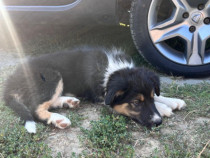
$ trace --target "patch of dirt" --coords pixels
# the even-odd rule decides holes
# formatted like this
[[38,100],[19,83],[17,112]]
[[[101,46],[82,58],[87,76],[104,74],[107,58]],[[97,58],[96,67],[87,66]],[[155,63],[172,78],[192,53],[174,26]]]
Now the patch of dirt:
[[80,128],[70,128],[63,130],[55,129],[48,135],[50,135],[45,141],[46,145],[47,143],[49,147],[50,147],[52,151],[53,157],[56,157],[59,152],[62,156],[63,157],[71,157],[72,153],[73,152],[77,154],[81,153],[84,149],[79,140],[78,136],[80,136],[81,135]]
[[132,135],[135,140],[134,146],[135,152],[135,157],[139,158],[142,157],[151,157],[155,149],[159,149],[159,150],[161,149],[160,142],[157,140],[153,138],[149,137],[145,138],[144,134],[142,133],[137,132],[133,132]]
[[204,125],[205,123],[210,124],[210,118],[200,117],[198,118],[196,118],[195,123],[195,124]]
[[[56,128],[51,132],[48,134],[50,135],[45,141],[52,150],[53,151],[53,155],[51,156],[56,157],[58,152],[59,153],[60,153],[62,157],[71,157],[72,153],[80,154],[85,148],[81,143],[79,139],[82,135],[82,132],[81,132],[79,127],[72,127],[74,128],[68,127],[70,128],[62,130]],[[76,111],[82,116],[80,117],[84,117],[84,120],[81,121],[81,127],[88,129],[90,128],[90,122],[98,120],[100,116],[100,106],[102,106],[103,105],[89,104],[81,104],[79,109]],[[64,113],[60,113],[60,114],[65,115]]]
[[93,121],[99,120],[100,114],[100,107],[103,105],[90,104],[92,105],[84,105],[82,109],[79,110],[81,111],[77,111],[86,119],[84,120],[83,121],[81,126],[86,129],[89,129],[90,128],[90,124],[92,120]]

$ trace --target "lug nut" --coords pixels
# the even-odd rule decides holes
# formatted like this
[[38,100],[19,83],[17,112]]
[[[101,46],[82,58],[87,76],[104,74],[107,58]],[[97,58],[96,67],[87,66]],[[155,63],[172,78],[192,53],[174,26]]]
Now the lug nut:
[[191,33],[195,32],[196,28],[195,26],[190,26],[189,30]]
[[189,17],[189,13],[188,12],[184,12],[186,13],[183,13],[183,18],[188,18]]
[[208,17],[204,19],[204,23],[206,24],[210,24],[210,17]]
[[199,4],[198,6],[198,10],[203,10],[205,6],[204,4]]

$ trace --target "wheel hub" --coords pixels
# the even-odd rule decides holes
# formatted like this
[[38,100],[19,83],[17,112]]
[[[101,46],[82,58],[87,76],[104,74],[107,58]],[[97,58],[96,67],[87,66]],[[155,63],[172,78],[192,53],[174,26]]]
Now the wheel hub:
[[191,18],[192,22],[195,22],[193,23],[198,24],[202,22],[204,18],[203,19],[203,14],[200,12],[194,12],[193,14],[192,12]]

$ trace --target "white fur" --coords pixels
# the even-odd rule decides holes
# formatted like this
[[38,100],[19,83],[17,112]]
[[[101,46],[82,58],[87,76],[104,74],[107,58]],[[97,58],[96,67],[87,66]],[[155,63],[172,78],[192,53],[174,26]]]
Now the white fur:
[[26,121],[25,126],[25,127],[29,134],[30,133],[36,133],[36,123],[33,121]]
[[[55,125],[55,127],[57,127],[61,129],[63,129],[67,127],[68,126],[72,125],[71,124],[70,120],[64,116],[56,113],[52,113],[50,118],[47,123],[50,124],[51,123]],[[61,124],[67,124],[67,126],[65,127],[62,127]],[[57,121],[60,121],[61,119],[61,122],[57,123]]]
[[63,104],[66,103],[68,104],[70,108],[74,108],[76,106],[67,102],[70,100],[72,101],[70,102],[78,102],[79,105],[80,101],[80,100],[74,97],[64,96],[60,97],[59,97],[53,105],[53,107],[63,107]]
[[177,109],[180,110],[186,106],[186,104],[184,100],[179,99],[175,98],[171,98],[172,101],[177,103],[178,106]]
[[156,113],[152,116],[152,121],[155,122],[161,121],[161,117]]
[[116,60],[115,57],[115,56],[120,54],[124,54],[124,52],[120,49],[113,48],[110,52],[106,52],[106,53],[108,60],[108,68],[107,66],[106,71],[104,75],[104,82],[103,86],[106,87],[108,81],[111,74],[121,69],[128,68],[133,68],[134,66],[134,65],[133,61],[129,62],[125,60],[119,60],[121,59]]
[[161,96],[155,96],[154,99],[156,102],[159,102],[164,104],[171,108],[173,110],[177,109],[179,110],[186,106],[186,104],[183,100],[174,98],[170,98]]
[[169,116],[173,115],[172,109],[166,105],[162,103],[158,102],[155,102],[155,104],[156,108],[162,117],[164,116],[171,117]]
[[174,102],[169,98],[168,98],[161,96],[154,96],[154,100],[157,102],[164,104],[169,107],[173,110],[177,108],[177,106],[178,106],[176,102]]

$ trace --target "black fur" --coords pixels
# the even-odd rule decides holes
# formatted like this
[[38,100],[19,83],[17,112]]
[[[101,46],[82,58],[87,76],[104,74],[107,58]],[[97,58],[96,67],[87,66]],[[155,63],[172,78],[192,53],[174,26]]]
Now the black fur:
[[[138,121],[138,122],[148,126],[152,124],[149,117],[155,112],[155,113],[159,114],[154,105],[154,99],[150,97],[153,89],[158,96],[160,93],[159,85],[160,86],[159,78],[154,73],[144,69],[145,68],[123,68],[115,72],[110,76],[106,87],[103,87],[105,71],[108,65],[108,59],[103,49],[91,48],[84,48],[82,49],[77,49],[53,54],[49,54],[30,60],[19,66],[15,72],[8,78],[4,92],[4,97],[5,103],[15,111],[24,121],[38,119],[35,113],[37,106],[51,99],[54,94],[59,81],[62,79],[64,84],[63,94],[68,93],[74,94],[76,96],[85,98],[93,102],[99,101],[106,91],[105,99],[105,103],[109,105],[113,108],[117,105],[125,103],[132,104],[134,98],[139,94],[143,94],[146,100],[130,110],[142,113],[138,116],[130,115],[131,118]],[[123,54],[117,54],[114,58],[122,60],[131,61],[128,57]],[[123,93],[119,95],[115,95],[118,91],[122,91]],[[131,107],[127,107],[129,111]]]

